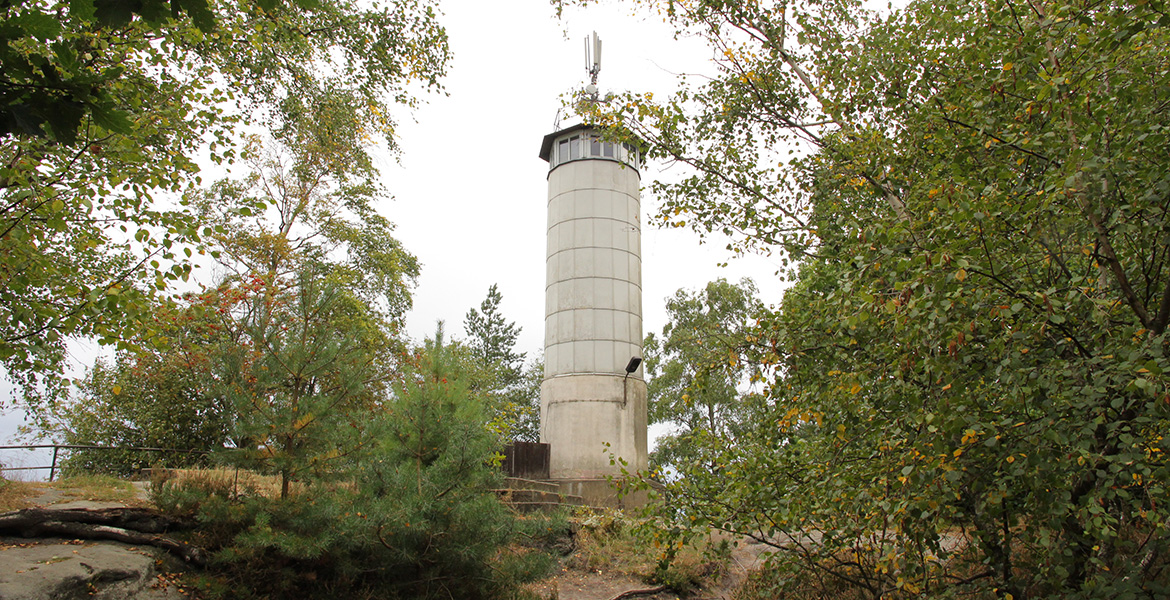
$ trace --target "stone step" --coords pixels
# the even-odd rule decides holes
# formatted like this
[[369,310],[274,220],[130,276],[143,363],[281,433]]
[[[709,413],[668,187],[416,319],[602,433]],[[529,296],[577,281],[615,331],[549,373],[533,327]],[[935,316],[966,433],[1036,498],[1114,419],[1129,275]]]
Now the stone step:
[[560,493],[560,484],[553,482],[509,477],[505,479],[504,488],[509,489],[518,490],[522,489],[527,490],[536,490],[553,493]]
[[560,493],[561,487],[558,483],[554,482],[530,480],[517,478],[507,478],[505,482],[506,487],[492,490],[504,502],[521,512],[530,512],[538,510],[550,511],[563,506],[586,506],[585,499],[578,495],[564,494]]
[[547,492],[536,490],[512,489],[500,489],[494,491],[503,501],[510,504],[520,502],[538,502],[561,503],[561,496],[554,492]]
[[564,506],[558,502],[511,502],[507,504],[519,513],[528,513],[540,511],[548,512],[552,512]]

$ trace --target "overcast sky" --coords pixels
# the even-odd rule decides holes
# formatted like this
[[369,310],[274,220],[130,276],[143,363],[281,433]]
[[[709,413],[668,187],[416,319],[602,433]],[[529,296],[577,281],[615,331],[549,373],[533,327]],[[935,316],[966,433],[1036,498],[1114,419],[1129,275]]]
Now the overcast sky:
[[[441,7],[454,56],[445,84],[448,96],[430,95],[414,114],[400,113],[401,160],[383,159],[384,182],[396,197],[378,208],[397,225],[396,237],[422,262],[422,273],[408,320],[408,333],[416,342],[432,334],[437,320],[445,320],[449,334],[461,338],[464,314],[483,300],[490,285],[499,284],[505,317],[522,327],[518,350],[534,357],[543,347],[547,164],[537,156],[543,135],[553,132],[562,94],[585,85],[584,38],[596,30],[605,44],[599,86],[604,91],[651,91],[662,96],[673,91],[676,73],[712,73],[711,50],[697,40],[675,40],[666,24],[611,4],[567,11],[559,21],[547,0],[510,0],[501,3],[478,0],[442,0]],[[660,331],[665,323],[664,300],[680,288],[698,289],[717,277],[755,279],[767,304],[778,302],[783,286],[775,275],[778,265],[762,257],[732,258],[719,242],[700,246],[697,236],[684,229],[660,230],[645,225],[658,203],[643,193],[643,300],[645,332]],[[0,444],[9,443],[21,416],[11,413],[0,418]],[[652,163],[642,173],[643,185],[673,174]],[[93,355],[74,351],[75,368],[84,368]]]

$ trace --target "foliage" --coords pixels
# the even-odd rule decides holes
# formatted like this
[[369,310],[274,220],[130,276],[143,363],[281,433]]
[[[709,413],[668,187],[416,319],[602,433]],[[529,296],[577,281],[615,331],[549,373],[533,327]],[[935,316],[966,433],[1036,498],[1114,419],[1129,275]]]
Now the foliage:
[[[776,314],[762,316],[756,352],[773,365],[768,401],[752,407],[751,426],[733,441],[712,435],[695,464],[668,493],[668,505],[692,524],[736,531],[776,547],[778,569],[820,573],[830,587],[844,584],[862,596],[1157,597],[1167,594],[1166,432],[1169,414],[1165,329],[1170,317],[1170,274],[1164,225],[1170,181],[1166,177],[1168,18],[1161,2],[1136,4],[1058,0],[1041,4],[1006,1],[915,3],[886,15],[867,14],[856,3],[668,3],[662,10],[681,27],[705,36],[719,52],[720,76],[663,102],[627,97],[607,116],[655,143],[653,153],[692,165],[695,174],[676,184],[657,184],[667,201],[662,219],[737,236],[740,247],[777,249],[800,261],[799,281]],[[782,156],[796,139],[806,144],[792,159]]]
[[5,76],[0,82],[0,136],[19,134],[47,137],[66,144],[76,143],[77,131],[86,115],[120,133],[127,133],[126,116],[113,109],[115,102],[108,88],[123,72],[119,69],[94,70],[82,51],[88,49],[70,35],[71,31],[126,27],[137,17],[153,28],[160,28],[170,18],[186,14],[201,31],[209,34],[214,28],[214,20],[206,1],[174,3],[158,0],[135,2],[120,0],[105,2],[84,0],[59,6],[17,1],[5,5],[3,47],[0,51],[0,60]]
[[644,346],[648,376],[649,418],[651,423],[670,422],[680,428],[676,433],[660,438],[651,459],[656,468],[672,466],[689,458],[690,439],[702,431],[733,438],[743,417],[743,390],[758,378],[757,370],[745,357],[741,350],[751,345],[750,323],[760,307],[754,282],[745,278],[736,285],[720,278],[696,293],[680,290],[666,304],[668,320],[659,338],[652,333],[647,335]]
[[347,294],[366,303],[394,329],[411,305],[410,290],[419,273],[418,261],[393,237],[394,225],[375,209],[376,204],[389,198],[367,153],[368,126],[349,122],[360,117],[343,105],[323,105],[294,140],[252,138],[245,177],[227,178],[187,196],[202,221],[221,224],[209,241],[217,251],[217,261],[229,273],[228,282],[258,276],[274,281],[295,276],[295,272],[312,272],[344,288]]
[[81,381],[77,401],[63,405],[53,419],[56,424],[53,432],[64,444],[178,450],[189,452],[147,452],[139,450],[72,450],[62,465],[68,472],[101,473],[129,476],[146,467],[182,467],[207,463],[206,453],[222,447],[227,438],[229,421],[223,406],[191,377],[191,370],[175,362],[183,359],[179,353],[121,353],[112,365],[99,360]]
[[[398,322],[410,303],[409,288],[418,272],[417,262],[392,236],[393,226],[371,207],[384,191],[372,182],[373,169],[354,158],[356,140],[339,135],[341,148],[315,140],[290,148],[270,139],[268,151],[255,142],[248,177],[224,180],[190,197],[202,220],[221,223],[219,232],[208,238],[226,275],[218,287],[187,296],[179,308],[155,310],[153,339],[143,341],[136,352],[120,355],[115,371],[98,364],[86,380],[80,397],[59,405],[55,431],[78,443],[117,444],[197,450],[221,448],[231,439],[237,459],[281,472],[286,488],[300,471],[324,469],[353,449],[326,434],[340,427],[358,428],[362,419],[342,415],[375,407],[402,348],[396,336]],[[162,457],[104,452],[83,452],[71,461],[85,467],[117,467],[130,472],[142,462]]]
[[[174,18],[168,18],[162,2],[82,2],[8,3],[0,10],[1,107],[7,134],[0,134],[0,250],[5,258],[0,269],[0,361],[25,388],[36,410],[41,386],[55,382],[68,336],[86,336],[124,348],[154,336],[149,314],[166,289],[191,273],[193,251],[219,224],[200,221],[177,197],[199,185],[197,158],[223,164],[241,157],[237,131],[244,121],[267,128],[291,146],[341,145],[352,133],[366,143],[350,144],[352,161],[360,162],[365,145],[379,140],[393,148],[392,104],[414,105],[413,90],[437,87],[448,57],[446,38],[428,1],[405,0],[374,4],[335,0],[287,5],[275,2],[171,2]],[[312,127],[329,114],[328,128]]]
[[[418,273],[418,263],[392,236],[393,226],[371,206],[384,191],[372,181],[375,175],[358,138],[330,130],[334,119],[353,114],[324,108],[319,121],[291,146],[270,142],[276,149],[255,152],[250,175],[242,180],[224,180],[192,200],[202,216],[224,224],[213,239],[220,249],[219,260],[229,273],[218,289],[205,293],[199,302],[204,310],[220,316],[216,343],[204,374],[236,418],[233,433],[248,464],[258,461],[281,473],[284,497],[292,480],[306,471],[327,471],[365,443],[362,413],[378,407],[384,396],[386,381],[403,349],[396,336],[401,317],[410,305],[409,289]],[[359,137],[361,127],[345,130]]]
[[137,351],[122,351],[115,356],[112,364],[100,358],[77,383],[68,401],[52,403],[50,413],[39,415],[40,436],[67,444],[165,449],[189,452],[149,452],[137,450],[71,450],[64,464],[66,469],[82,473],[105,473],[128,476],[145,467],[164,467],[173,468],[207,464],[210,452],[220,449],[229,441],[233,419],[223,397],[214,393],[212,383],[201,375],[206,369],[213,348],[220,336],[215,312],[204,312],[201,307],[157,308],[152,322],[158,335],[149,343],[139,343]]
[[543,575],[552,564],[548,555],[515,545],[521,536],[538,537],[561,526],[541,518],[519,519],[489,491],[501,477],[492,464],[498,441],[484,426],[483,409],[459,369],[461,361],[438,332],[418,358],[417,367],[397,385],[394,397],[380,410],[368,413],[376,439],[348,462],[349,467],[335,483],[310,482],[302,492],[281,499],[265,497],[221,479],[166,485],[158,502],[169,510],[195,512],[202,524],[195,541],[217,549],[214,574],[219,583],[205,582],[210,590],[238,596],[274,594],[290,598],[334,597],[475,598],[506,597],[518,584]]
[[514,378],[517,364],[523,362],[525,353],[515,353],[515,347],[520,331],[514,322],[508,322],[499,310],[502,297],[494,283],[489,289],[486,297],[478,309],[472,308],[465,317],[464,328],[469,337],[469,345],[477,359],[486,364],[497,364],[504,372],[500,379],[505,385],[514,383]]
[[543,377],[543,360],[525,364],[525,353],[516,353],[516,344],[520,331],[514,322],[508,322],[499,309],[502,297],[494,283],[488,290],[487,296],[478,309],[472,308],[465,317],[464,326],[471,355],[478,364],[481,371],[480,381],[474,384],[475,388],[486,393],[493,424],[504,440],[539,442],[540,388]]

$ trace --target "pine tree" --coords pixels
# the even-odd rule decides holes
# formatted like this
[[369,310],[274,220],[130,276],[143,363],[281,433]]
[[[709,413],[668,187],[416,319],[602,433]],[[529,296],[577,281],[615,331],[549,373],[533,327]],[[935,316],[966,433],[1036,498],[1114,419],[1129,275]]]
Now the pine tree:
[[474,388],[486,393],[493,426],[506,440],[537,441],[539,437],[539,391],[544,365],[540,360],[525,365],[526,353],[517,353],[515,349],[521,328],[514,323],[507,321],[500,311],[501,295],[493,283],[479,309],[472,308],[465,317],[464,328],[469,337],[468,347],[482,370],[481,380],[472,384]]
[[496,284],[492,284],[485,299],[481,304],[479,310],[472,308],[465,317],[464,326],[469,338],[469,345],[475,357],[485,365],[497,365],[504,376],[501,384],[510,385],[520,379],[521,366],[525,358],[526,353],[516,353],[515,348],[521,328],[513,322],[508,322],[500,312],[500,303],[502,299]]
[[[520,520],[493,492],[503,476],[494,465],[500,441],[485,425],[483,401],[469,386],[476,369],[459,344],[445,342],[441,328],[408,363],[380,410],[364,412],[366,435],[360,449],[333,465],[341,483],[317,479],[283,499],[246,491],[205,493],[197,499],[200,541],[217,555],[210,574],[226,585],[221,597],[306,599],[343,597],[483,599],[516,597],[518,584],[543,577],[554,563],[546,553],[519,549],[519,542],[565,531],[561,523],[535,514]],[[192,494],[170,484],[160,492],[161,506],[175,510]],[[332,431],[314,430],[318,439],[338,440],[359,435],[355,427],[341,426]]]

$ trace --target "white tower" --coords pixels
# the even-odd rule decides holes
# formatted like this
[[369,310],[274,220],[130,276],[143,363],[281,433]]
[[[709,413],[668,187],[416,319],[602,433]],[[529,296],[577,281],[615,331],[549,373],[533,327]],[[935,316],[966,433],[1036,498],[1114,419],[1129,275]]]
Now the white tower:
[[642,337],[640,231],[640,173],[643,158],[639,147],[603,140],[599,132],[587,125],[576,125],[545,136],[539,156],[549,163],[548,184],[547,267],[545,335],[545,377],[541,391],[541,441],[550,444],[550,477],[561,482],[563,492],[584,496],[591,504],[612,503],[612,491],[604,478],[620,473],[621,465],[610,465],[610,454],[627,462],[629,471],[647,468],[647,418],[646,387],[641,370]]

